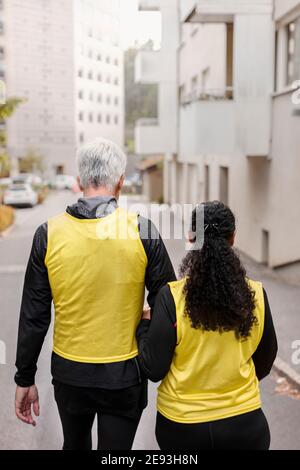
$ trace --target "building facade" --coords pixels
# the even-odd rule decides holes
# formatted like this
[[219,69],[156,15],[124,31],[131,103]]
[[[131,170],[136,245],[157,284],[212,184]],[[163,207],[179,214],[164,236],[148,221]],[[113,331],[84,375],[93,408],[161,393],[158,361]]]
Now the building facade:
[[300,126],[299,105],[293,97],[297,96],[296,79],[300,80],[300,2],[295,0],[197,0],[173,1],[179,8],[179,20],[180,38],[177,57],[178,85],[178,131],[177,148],[172,160],[165,158],[165,202],[195,203],[201,201],[218,199],[231,206],[238,219],[237,246],[254,259],[274,267],[300,260],[300,207],[298,203],[298,191],[300,179]]
[[9,151],[15,162],[24,156],[29,148],[34,148],[44,156],[49,175],[57,173],[75,173],[74,157],[77,146],[89,140],[102,136],[113,140],[122,146],[124,131],[124,88],[123,53],[120,45],[119,0],[20,0],[1,0],[0,5],[0,72],[6,83],[7,95],[19,97],[26,100],[8,122],[7,126]]

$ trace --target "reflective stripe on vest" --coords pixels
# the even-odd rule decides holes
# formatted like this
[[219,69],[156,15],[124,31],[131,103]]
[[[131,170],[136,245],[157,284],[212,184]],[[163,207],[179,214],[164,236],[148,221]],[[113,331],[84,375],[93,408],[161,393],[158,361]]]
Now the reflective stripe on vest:
[[196,423],[213,421],[245,413],[260,408],[261,404],[259,386],[252,357],[262,337],[264,326],[264,302],[263,289],[261,283],[248,280],[250,286],[255,293],[256,308],[254,313],[258,321],[251,331],[251,336],[247,339],[237,339],[234,332],[212,332],[192,328],[189,317],[185,315],[185,297],[183,291],[185,279],[169,284],[176,308],[177,324],[177,344],[170,370],[158,389],[158,400],[157,404],[159,412],[170,420],[181,423]]
[[54,352],[69,360],[87,363],[101,363],[118,362],[135,357],[138,353],[135,335],[136,329],[141,317],[144,298],[147,257],[139,235],[137,214],[131,214],[120,208],[103,219],[83,220],[72,217],[66,213],[49,220],[48,225],[48,247],[45,261],[48,271],[55,309],[54,342]]

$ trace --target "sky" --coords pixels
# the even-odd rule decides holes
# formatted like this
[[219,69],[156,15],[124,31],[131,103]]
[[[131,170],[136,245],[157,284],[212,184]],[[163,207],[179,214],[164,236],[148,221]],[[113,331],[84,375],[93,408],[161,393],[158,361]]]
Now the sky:
[[135,45],[136,41],[140,45],[145,44],[150,38],[154,41],[156,49],[159,47],[161,40],[161,18],[159,12],[139,12],[138,7],[138,0],[121,0],[121,24],[122,46],[124,50]]

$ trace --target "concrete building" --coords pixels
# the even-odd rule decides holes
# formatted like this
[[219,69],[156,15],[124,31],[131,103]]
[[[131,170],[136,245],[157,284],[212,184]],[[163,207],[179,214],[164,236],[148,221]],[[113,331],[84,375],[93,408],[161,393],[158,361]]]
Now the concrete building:
[[119,10],[120,0],[25,0],[1,0],[0,5],[0,75],[5,79],[8,96],[24,97],[26,101],[8,122],[8,144],[10,153],[15,159],[22,158],[29,147],[35,148],[45,156],[45,160],[49,173],[75,173],[74,156],[76,148],[79,144],[99,136],[110,138],[122,146],[124,131],[124,87],[123,54],[120,44]]
[[179,4],[181,37],[178,52],[178,129],[177,151],[173,161],[165,164],[165,202],[195,203],[200,201],[218,199],[230,205],[237,216],[238,226],[237,246],[254,259],[274,267],[300,260],[300,207],[299,203],[300,163],[299,157],[300,139],[300,98],[296,103],[295,79],[300,80],[300,2],[295,0],[193,0],[181,0]]
[[[142,49],[137,53],[135,76],[136,81],[144,84],[153,83],[158,84],[158,94],[159,98],[157,119],[141,119],[136,123],[135,134],[135,140],[136,152],[142,156],[165,155],[165,165],[171,165],[177,152],[178,138],[178,70],[177,52],[179,45],[179,10],[177,1],[171,0],[139,0],[139,7],[140,11],[156,11],[161,13],[162,33],[162,40],[161,49],[157,51],[151,51]],[[164,180],[164,187],[168,187],[168,181]],[[168,172],[164,172],[165,178],[168,178]]]

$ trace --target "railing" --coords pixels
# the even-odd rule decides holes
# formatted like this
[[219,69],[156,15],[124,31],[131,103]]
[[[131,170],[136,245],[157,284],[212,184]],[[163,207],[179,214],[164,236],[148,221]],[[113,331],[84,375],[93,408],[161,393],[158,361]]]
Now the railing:
[[188,94],[181,97],[180,101],[182,105],[187,105],[195,101],[209,101],[228,100],[232,100],[234,96],[234,87],[226,87],[222,89],[218,88],[200,89],[196,90]]
[[156,118],[141,118],[136,121],[136,126],[144,127],[155,126],[159,126],[159,120]]

